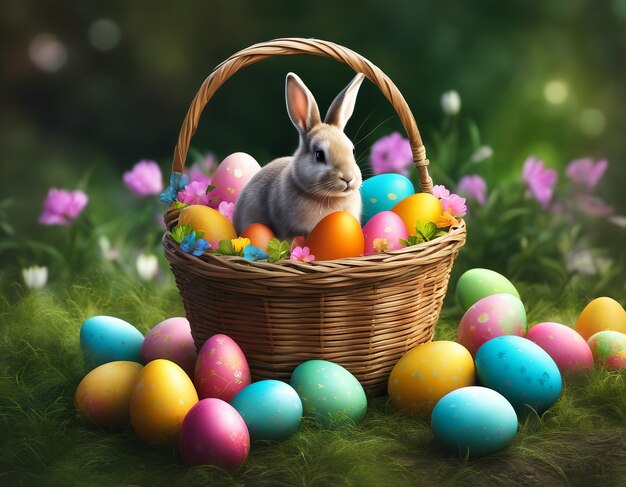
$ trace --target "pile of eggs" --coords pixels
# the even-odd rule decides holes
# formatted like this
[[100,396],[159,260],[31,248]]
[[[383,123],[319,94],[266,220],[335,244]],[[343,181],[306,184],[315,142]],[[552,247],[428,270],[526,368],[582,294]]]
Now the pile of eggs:
[[75,396],[75,406],[80,415],[106,429],[118,429],[130,423],[140,439],[153,446],[178,445],[181,456],[190,465],[213,464],[229,469],[237,469],[244,463],[254,440],[283,441],[298,430],[303,416],[311,417],[326,427],[332,428],[347,422],[358,422],[364,417],[367,405],[365,393],[357,379],[343,367],[327,361],[313,360],[300,364],[293,372],[290,383],[274,380],[263,380],[252,383],[249,367],[243,351],[230,337],[222,334],[211,336],[196,353],[189,322],[183,317],[170,318],[158,324],[144,336],[132,325],[118,318],[107,316],[94,316],[83,322],[80,333],[80,342],[85,364],[89,371],[79,384]]
[[422,344],[405,354],[396,364],[389,377],[388,390],[390,400],[396,409],[406,413],[430,418],[433,435],[446,447],[458,455],[481,456],[501,451],[511,442],[517,432],[518,417],[531,413],[542,414],[556,402],[561,394],[563,377],[588,371],[597,363],[614,370],[626,367],[626,312],[619,303],[610,298],[602,297],[591,301],[581,313],[574,328],[554,322],[539,323],[527,330],[527,316],[518,292],[510,281],[496,272],[485,269],[471,269],[462,275],[458,282],[456,296],[464,314],[459,323],[456,341],[438,341]]
[[[375,244],[376,239],[385,239],[386,251],[401,249],[404,245],[402,241],[415,234],[415,222],[434,222],[444,212],[441,203],[437,197],[427,193],[416,193],[412,182],[400,174],[381,174],[368,179],[361,185],[362,208],[362,220],[358,221],[352,214],[340,211],[332,213],[320,220],[305,240],[305,244],[318,261],[371,255],[380,251]],[[221,162],[213,176],[212,183],[215,188],[211,194],[218,200],[234,203],[247,183],[260,169],[260,165],[248,154],[240,152],[229,155]],[[178,220],[181,225],[189,224],[196,230],[201,230],[212,248],[217,248],[220,240],[231,240],[238,237],[230,221],[218,211],[208,206],[192,205],[182,209]],[[248,238],[251,244],[267,252],[267,243],[275,236],[272,230],[262,223],[253,223],[241,232],[240,237]]]

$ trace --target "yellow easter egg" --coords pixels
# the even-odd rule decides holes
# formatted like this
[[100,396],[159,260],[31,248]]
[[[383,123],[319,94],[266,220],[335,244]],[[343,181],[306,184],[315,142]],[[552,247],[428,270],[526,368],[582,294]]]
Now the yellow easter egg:
[[203,238],[210,243],[212,248],[216,248],[220,240],[229,240],[237,238],[236,232],[232,224],[227,218],[216,210],[207,206],[199,205],[191,205],[181,210],[178,221],[179,225],[189,224],[196,230],[200,230],[204,232]]
[[415,227],[417,222],[435,222],[439,216],[443,214],[442,204],[438,198],[429,193],[417,193],[405,198],[393,207],[391,211],[399,215],[406,225],[409,235],[416,235]]
[[191,407],[198,402],[198,395],[191,380],[181,367],[168,360],[162,359],[156,359],[147,364],[138,376],[132,390],[130,402],[130,417],[133,428],[140,438],[146,442],[155,445],[176,445],[181,424],[185,416]]
[[626,333],[626,312],[620,303],[608,297],[602,297],[592,300],[583,310],[576,321],[575,330],[586,340],[596,333],[606,330],[616,331],[622,333]]
[[143,368],[140,363],[128,361],[114,361],[99,366],[92,370],[82,379],[75,393],[75,407],[80,415],[101,426],[111,428],[121,427],[128,424],[130,418],[129,407],[131,392],[137,377]]
[[394,367],[390,375],[388,383],[388,394],[392,404],[397,409],[406,413],[426,416],[430,415],[436,403],[444,396],[455,389],[475,385],[475,368],[473,359],[469,351],[459,343],[448,341],[436,341],[419,345],[405,354]]

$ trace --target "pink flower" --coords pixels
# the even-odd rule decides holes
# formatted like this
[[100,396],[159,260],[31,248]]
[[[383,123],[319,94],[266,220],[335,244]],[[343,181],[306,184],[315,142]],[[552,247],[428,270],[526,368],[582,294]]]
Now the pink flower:
[[224,215],[232,224],[233,212],[234,214],[235,203],[223,201],[219,203],[218,210],[222,215]]
[[570,161],[566,169],[566,176],[574,183],[585,189],[590,190],[594,188],[602,178],[608,167],[608,161],[604,160],[601,160],[594,163],[592,159],[588,158]]
[[582,211],[590,216],[605,217],[612,215],[614,210],[612,207],[599,198],[589,195],[581,195],[578,199],[579,206]]
[[440,199],[444,212],[450,213],[454,217],[461,217],[465,215],[467,211],[466,203],[466,199],[459,196],[455,194],[450,194],[450,196],[446,198]]
[[135,164],[131,171],[124,172],[123,177],[124,184],[137,196],[144,197],[158,195],[162,192],[163,188],[162,175],[159,165],[155,161],[142,160]]
[[408,176],[408,169],[412,163],[413,157],[410,142],[406,139],[397,131],[387,136],[380,138],[372,147],[370,162],[373,170],[373,174],[378,174],[394,172]]
[[546,169],[543,162],[532,156],[525,161],[522,174],[524,182],[526,183],[531,193],[543,209],[547,208],[552,198],[557,179],[557,174],[554,170]]
[[432,194],[438,198],[440,199],[447,198],[450,196],[450,192],[445,186],[441,185],[434,185],[432,189]]
[[477,201],[480,205],[484,205],[486,201],[487,186],[485,181],[480,175],[467,175],[460,179],[457,188],[457,192]]
[[206,187],[211,184],[212,178],[204,173],[196,164],[193,164],[187,172],[190,182],[197,182],[202,184]]
[[311,262],[315,260],[315,256],[310,253],[309,247],[304,247],[296,246],[292,251],[290,256],[290,260],[295,261],[307,262]]
[[69,225],[82,211],[88,202],[88,196],[82,191],[78,190],[71,192],[65,190],[54,188],[50,188],[48,195],[43,204],[43,212],[39,218],[39,223],[46,225]]
[[188,205],[203,205],[207,206],[209,203],[209,197],[206,193],[208,185],[197,181],[194,181],[185,186],[183,191],[178,192],[177,200]]

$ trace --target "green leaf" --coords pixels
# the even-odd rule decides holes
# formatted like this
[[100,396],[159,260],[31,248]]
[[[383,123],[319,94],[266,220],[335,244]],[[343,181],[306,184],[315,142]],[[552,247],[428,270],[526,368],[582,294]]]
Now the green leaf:
[[[192,226],[188,224],[183,225],[178,225],[174,227],[170,233],[171,236],[174,241],[180,244],[188,234],[192,233],[194,230]],[[202,238],[204,232],[196,232],[196,238]],[[197,235],[202,234],[201,237]]]
[[173,208],[176,209],[181,209],[186,207],[190,205],[183,203],[179,201],[175,201],[172,205]]
[[235,254],[232,243],[230,240],[221,240],[219,243],[218,248],[213,252],[215,253],[223,255],[235,255]]
[[435,237],[436,233],[437,233],[437,229],[436,225],[432,222],[423,222],[417,221],[415,227],[416,231],[416,235],[421,237],[422,241],[428,241]]
[[290,244],[286,241],[280,241],[276,237],[268,242],[268,262],[277,262],[288,257],[290,254]]
[[207,194],[211,192],[216,189],[216,186],[212,185],[208,185],[206,190],[205,194]]
[[205,232],[201,230],[195,230],[196,238],[197,239],[202,239],[204,238]]

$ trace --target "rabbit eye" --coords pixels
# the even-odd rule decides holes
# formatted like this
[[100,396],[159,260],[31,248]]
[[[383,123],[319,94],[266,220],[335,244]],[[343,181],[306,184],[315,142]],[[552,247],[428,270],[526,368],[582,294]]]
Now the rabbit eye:
[[322,163],[326,162],[324,152],[321,150],[315,150],[315,157],[316,161]]

